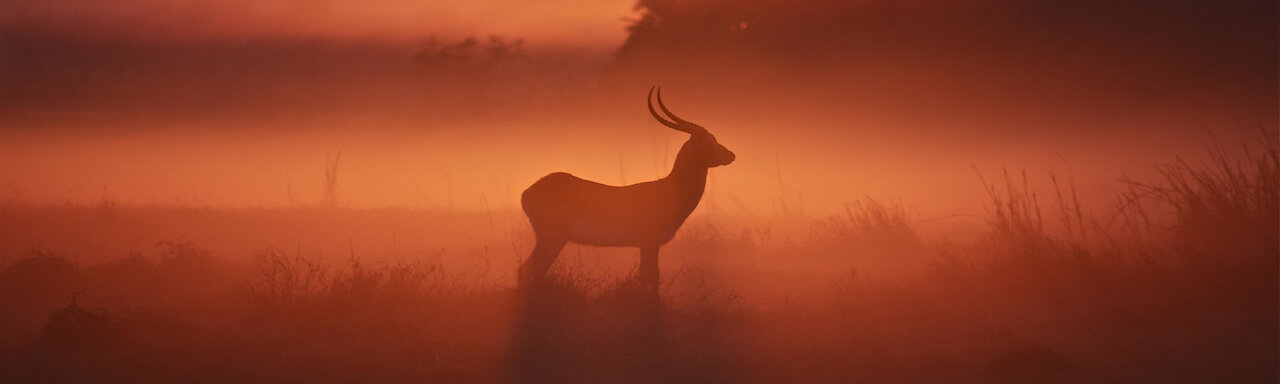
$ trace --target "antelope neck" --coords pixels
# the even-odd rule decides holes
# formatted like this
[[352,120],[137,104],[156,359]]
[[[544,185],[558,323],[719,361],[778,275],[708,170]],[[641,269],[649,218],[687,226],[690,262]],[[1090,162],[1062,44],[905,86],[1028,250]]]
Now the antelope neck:
[[695,163],[691,155],[682,150],[677,156],[670,173],[665,179],[669,182],[677,185],[686,190],[693,190],[698,193],[693,194],[694,204],[700,199],[705,186],[708,169],[705,167]]

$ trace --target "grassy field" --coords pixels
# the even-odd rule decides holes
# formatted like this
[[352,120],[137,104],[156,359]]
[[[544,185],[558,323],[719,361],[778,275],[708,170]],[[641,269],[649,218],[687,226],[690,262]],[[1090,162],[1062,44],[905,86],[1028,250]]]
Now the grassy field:
[[704,215],[692,220],[663,251],[661,302],[649,300],[631,279],[635,251],[569,247],[553,269],[554,283],[536,291],[515,291],[513,271],[531,245],[526,222],[516,213],[319,208],[244,209],[121,206],[106,200],[95,206],[0,204],[0,376],[11,382],[849,382],[1275,382],[1280,380],[1280,198],[1276,142],[1270,137],[1248,154],[1234,157],[1214,150],[1215,163],[1204,167],[1175,163],[1159,167],[1162,179],[1118,182],[1116,206],[1092,211],[1081,208],[1069,183],[1055,184],[1053,196],[1036,195],[1019,173],[982,181],[990,190],[979,238],[942,242],[917,233],[915,217],[899,205],[868,200],[851,203],[842,215],[753,222]]

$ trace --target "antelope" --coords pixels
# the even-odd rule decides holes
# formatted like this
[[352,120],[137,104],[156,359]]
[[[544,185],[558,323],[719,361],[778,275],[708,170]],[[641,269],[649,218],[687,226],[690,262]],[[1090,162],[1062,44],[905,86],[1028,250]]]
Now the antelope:
[[[582,179],[564,172],[553,173],[541,178],[523,192],[521,198],[522,207],[534,230],[536,242],[531,254],[519,267],[518,285],[526,288],[540,282],[567,242],[593,246],[638,247],[640,251],[639,280],[652,295],[657,295],[659,283],[658,255],[660,247],[669,242],[700,201],[704,191],[709,168],[731,164],[735,159],[735,154],[719,143],[705,128],[676,116],[662,102],[660,88],[655,86],[649,90],[647,101],[649,112],[660,124],[691,135],[679,151],[670,173],[662,179],[623,186],[612,186]],[[654,109],[653,101],[656,89],[659,108],[671,119],[665,119]]]

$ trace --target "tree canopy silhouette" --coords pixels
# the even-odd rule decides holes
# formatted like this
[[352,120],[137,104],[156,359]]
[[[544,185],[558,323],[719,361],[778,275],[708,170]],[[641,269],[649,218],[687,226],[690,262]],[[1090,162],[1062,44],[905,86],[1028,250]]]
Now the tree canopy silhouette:
[[800,2],[772,0],[639,0],[635,7],[639,16],[628,25],[629,37],[617,52],[623,61],[677,60],[687,63],[702,58],[768,59],[771,63],[887,57],[944,61],[971,55],[1011,57],[1015,63],[1033,57],[1069,54],[1077,56],[1110,58],[1121,55],[1142,55],[1179,60],[1202,60],[1251,65],[1251,69],[1273,71],[1276,54],[1277,3],[1246,0],[1221,1],[1085,0],[1072,2],[999,0],[977,3],[942,1],[903,2],[873,0],[859,1],[819,0]]

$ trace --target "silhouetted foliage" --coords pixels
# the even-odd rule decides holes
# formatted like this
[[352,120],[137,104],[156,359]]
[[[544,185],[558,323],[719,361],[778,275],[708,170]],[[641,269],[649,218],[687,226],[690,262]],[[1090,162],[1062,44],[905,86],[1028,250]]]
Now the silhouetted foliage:
[[1253,74],[1261,69],[1256,52],[1274,51],[1274,16],[1277,10],[1276,3],[1243,0],[1209,3],[1194,1],[1155,2],[1144,0],[1052,2],[1040,1],[953,2],[949,1],[861,1],[821,0],[800,2],[777,0],[639,0],[634,7],[640,15],[629,23],[628,38],[617,53],[626,62],[674,62],[683,67],[722,66],[721,70],[735,72],[754,65],[817,70],[831,66],[880,61],[907,62],[916,65],[964,66],[959,63],[981,55],[988,64],[1007,65],[1000,57],[1036,61],[1070,52],[1074,59],[1087,61],[1102,58],[1098,65],[1114,65],[1116,57],[1104,47],[1120,45],[1134,51],[1198,62],[1206,58],[1248,65]]
[[62,256],[43,250],[33,250],[28,252],[20,259],[0,269],[0,301],[6,304],[0,309],[0,313],[9,310],[47,310],[66,303],[77,290],[85,288],[85,276],[77,265]]
[[482,44],[476,37],[467,37],[456,43],[451,44],[441,43],[439,39],[434,35],[422,41],[415,56],[416,61],[424,73],[469,67],[482,67],[508,61],[526,58],[523,39],[509,40],[500,36],[492,35]]
[[102,310],[92,310],[79,307],[73,300],[71,304],[63,308],[50,313],[48,321],[45,325],[42,342],[48,343],[58,347],[71,348],[89,346],[96,346],[100,347],[107,343],[117,342],[118,330],[112,317]]
[[300,305],[321,290],[326,269],[316,261],[306,258],[299,254],[289,255],[277,248],[266,248],[255,252],[256,276],[248,282],[248,287],[255,304],[272,316],[290,317],[299,310]]

